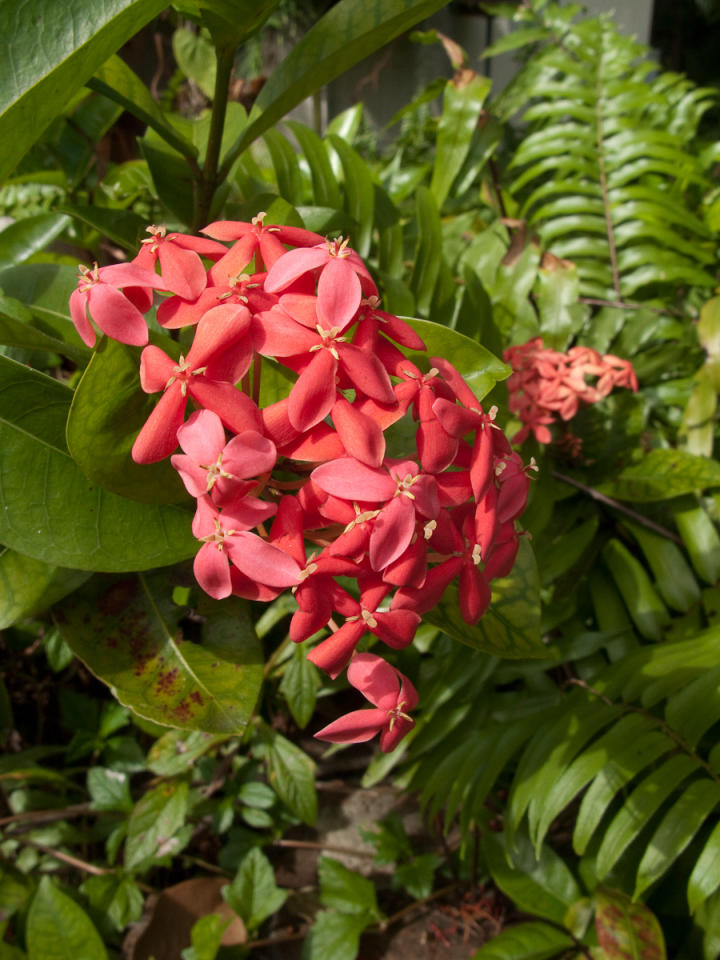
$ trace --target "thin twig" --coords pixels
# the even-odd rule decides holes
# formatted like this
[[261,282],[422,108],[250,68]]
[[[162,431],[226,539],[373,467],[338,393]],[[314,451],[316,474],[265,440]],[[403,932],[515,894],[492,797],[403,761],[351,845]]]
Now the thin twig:
[[280,839],[273,841],[272,845],[278,847],[304,849],[333,852],[361,858],[375,858],[375,852],[360,850],[353,848],[319,842],[297,840]]
[[568,476],[553,470],[551,474],[553,478],[579,489],[588,496],[597,501],[628,516],[641,525],[651,530],[662,537],[682,546],[683,542],[680,537],[646,517],[640,514],[616,500],[585,484]]
[[[23,844],[38,850],[69,866],[94,876],[102,876],[114,874],[115,870],[110,868],[100,867],[61,851],[38,842],[27,840],[22,840]],[[149,885],[136,881],[138,887],[143,891],[147,893],[156,893],[155,889]]]
[[83,803],[61,809],[33,810],[23,812],[11,815],[0,819],[0,828],[15,823],[26,823],[51,822],[88,814],[93,812],[90,803]]

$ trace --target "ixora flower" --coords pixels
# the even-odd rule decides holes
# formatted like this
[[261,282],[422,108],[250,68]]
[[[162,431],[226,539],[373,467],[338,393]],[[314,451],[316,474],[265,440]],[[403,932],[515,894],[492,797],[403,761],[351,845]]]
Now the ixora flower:
[[374,708],[354,711],[345,715],[317,732],[315,738],[334,743],[353,743],[366,742],[380,732],[380,747],[383,752],[391,752],[413,726],[414,722],[407,713],[417,705],[418,695],[412,683],[401,673],[380,657],[370,653],[355,654],[348,668],[347,675],[349,683],[360,691]]
[[[263,603],[291,591],[297,605],[288,627],[292,641],[309,644],[308,660],[334,679],[347,667],[349,683],[365,695],[372,708],[349,713],[317,733],[318,738],[338,743],[361,742],[379,734],[382,751],[393,750],[414,724],[408,714],[419,700],[411,681],[378,654],[363,652],[363,643],[377,643],[391,658],[411,644],[424,615],[442,600],[446,588],[458,581],[460,613],[468,624],[476,624],[490,605],[493,579],[509,575],[519,544],[517,521],[528,499],[527,469],[495,420],[495,409],[485,412],[458,370],[442,357],[419,358],[427,350],[412,324],[379,309],[378,290],[363,261],[344,239],[329,240],[305,230],[268,224],[260,213],[250,224],[223,220],[208,225],[201,240],[153,226],[134,262],[84,271],[71,301],[72,316],[86,344],[96,339],[88,313],[103,332],[127,344],[145,345],[149,337],[144,316],[159,291],[158,324],[176,333],[145,347],[140,357],[140,389],[160,397],[131,447],[135,462],[149,463],[170,457],[196,507],[191,529],[199,544],[193,567],[198,586],[217,601],[232,595]],[[598,378],[595,394],[631,380],[622,360],[611,357],[603,368],[587,352],[574,354],[543,397],[563,405],[569,388],[579,391],[584,373]]]

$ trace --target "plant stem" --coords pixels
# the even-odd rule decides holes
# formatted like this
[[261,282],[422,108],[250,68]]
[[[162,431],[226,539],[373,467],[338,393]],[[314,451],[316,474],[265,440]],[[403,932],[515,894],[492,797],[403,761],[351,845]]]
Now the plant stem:
[[614,499],[583,483],[556,471],[552,471],[551,474],[553,478],[572,486],[578,489],[593,499],[628,516],[641,525],[670,541],[682,546],[683,542],[680,537],[665,528]]
[[202,178],[197,186],[193,232],[198,232],[208,221],[214,194],[219,184],[218,169],[220,153],[228,102],[230,83],[235,54],[235,46],[230,46],[216,49],[217,67],[212,112],[206,154],[202,172]]

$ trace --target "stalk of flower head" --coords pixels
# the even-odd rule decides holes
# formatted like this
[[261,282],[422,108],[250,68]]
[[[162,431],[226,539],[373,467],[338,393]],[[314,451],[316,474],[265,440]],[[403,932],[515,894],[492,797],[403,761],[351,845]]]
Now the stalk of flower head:
[[[485,411],[457,370],[443,357],[429,357],[425,373],[405,353],[424,351],[426,345],[408,323],[380,309],[378,290],[365,264],[343,239],[329,241],[297,228],[266,226],[261,213],[250,224],[219,221],[202,231],[209,239],[192,238],[153,227],[136,260],[115,273],[104,267],[91,285],[83,274],[72,317],[88,343],[91,322],[122,343],[147,343],[140,325],[156,290],[163,295],[156,317],[165,328],[195,327],[192,344],[178,362],[152,344],[141,355],[141,388],[159,400],[132,447],[135,462],[148,463],[170,457],[196,507],[192,530],[200,544],[193,568],[200,587],[214,599],[236,596],[267,602],[289,589],[297,601],[289,636],[299,644],[323,629],[330,632],[308,652],[308,658],[335,679],[347,666],[349,682],[373,704],[328,726],[316,736],[335,742],[361,742],[380,732],[381,750],[392,750],[410,728],[417,695],[410,681],[376,654],[385,647],[398,651],[411,644],[423,615],[441,601],[445,588],[457,580],[462,618],[475,624],[489,608],[492,580],[510,573],[520,544],[516,523],[528,500],[528,470],[495,422],[495,410]],[[279,364],[290,373],[287,396],[263,407],[258,404],[260,368],[265,364]],[[388,449],[387,429],[404,416],[414,425],[415,447],[394,457]],[[127,330],[109,314],[120,301],[129,318]],[[373,653],[357,652],[365,640],[373,644]],[[255,391],[239,389],[253,381]]]

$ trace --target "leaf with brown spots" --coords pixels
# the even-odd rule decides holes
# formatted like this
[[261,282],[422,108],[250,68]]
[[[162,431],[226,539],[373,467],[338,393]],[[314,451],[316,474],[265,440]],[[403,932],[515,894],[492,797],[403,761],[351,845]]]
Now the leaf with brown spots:
[[598,942],[608,960],[666,960],[667,956],[663,934],[659,922],[651,911],[642,903],[633,901],[626,894],[601,886],[596,893],[596,911],[595,920]]
[[[247,602],[236,598],[219,601],[201,598],[193,621],[186,619],[186,610],[172,602],[173,589],[186,574],[176,568],[123,577],[96,577],[55,610],[56,622],[64,640],[89,669],[109,686],[119,701],[141,716],[168,726],[217,733],[238,733],[244,728],[256,703],[262,680],[263,666],[262,649],[249,616]],[[187,635],[188,627],[192,627],[192,640]]]

